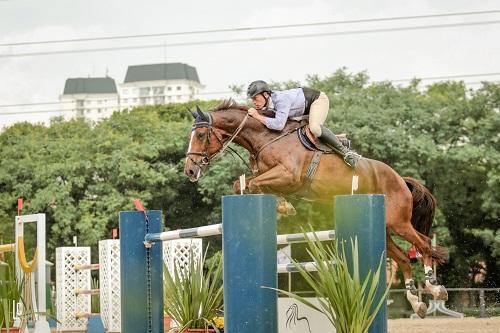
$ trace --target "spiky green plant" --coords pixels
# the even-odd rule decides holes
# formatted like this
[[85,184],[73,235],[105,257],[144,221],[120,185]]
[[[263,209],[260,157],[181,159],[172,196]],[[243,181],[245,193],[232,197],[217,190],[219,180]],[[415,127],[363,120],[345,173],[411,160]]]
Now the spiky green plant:
[[307,306],[324,314],[335,328],[338,333],[366,333],[383,303],[384,303],[389,289],[385,288],[381,297],[377,297],[377,290],[381,272],[385,267],[382,256],[375,272],[370,270],[363,280],[360,275],[357,239],[351,240],[352,260],[348,260],[344,246],[339,247],[337,240],[334,244],[326,244],[318,240],[309,238],[304,234],[307,238],[308,252],[317,267],[317,272],[306,271],[298,262],[294,261],[295,266],[300,274],[316,293],[319,302],[319,306],[310,302],[305,298],[284,290],[277,290],[281,293],[293,298]]
[[[99,313],[100,311],[100,295],[91,295],[91,313]],[[92,277],[91,284],[91,289],[99,289],[99,281],[96,277]]]
[[12,327],[14,319],[16,303],[22,302],[22,296],[24,284],[22,280],[18,279],[16,275],[14,263],[14,259],[12,256],[8,256],[5,263],[1,264],[3,265],[0,276],[0,327],[6,327],[8,332],[10,327]]
[[[189,260],[186,266],[181,269],[175,263],[173,275],[169,273],[168,269],[164,268],[164,312],[171,317],[173,321],[179,325],[178,329],[181,333],[188,328],[213,328],[219,332],[213,320],[221,312],[223,305],[222,256],[214,256],[212,260],[206,260],[206,251],[200,260],[194,256],[192,248],[189,253]],[[207,264],[207,269],[204,273],[204,267],[205,261]]]

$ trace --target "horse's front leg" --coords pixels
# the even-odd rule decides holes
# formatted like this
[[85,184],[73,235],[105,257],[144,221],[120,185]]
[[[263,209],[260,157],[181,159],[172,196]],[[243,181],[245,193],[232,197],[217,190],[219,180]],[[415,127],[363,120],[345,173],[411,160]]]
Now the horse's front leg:
[[[284,167],[280,165],[273,168],[253,178],[248,181],[248,188],[251,193],[264,193],[266,188],[271,188],[275,190],[280,187],[293,186],[299,181],[299,178],[294,175]],[[278,197],[277,204],[277,211],[282,214],[291,215],[295,215],[296,211],[294,207],[282,197]]]

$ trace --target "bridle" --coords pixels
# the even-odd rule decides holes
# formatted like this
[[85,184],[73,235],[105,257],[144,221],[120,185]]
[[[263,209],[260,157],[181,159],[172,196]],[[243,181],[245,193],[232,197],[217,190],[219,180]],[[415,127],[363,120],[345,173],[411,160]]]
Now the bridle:
[[[194,152],[188,151],[185,156],[193,163],[200,168],[210,165],[211,161],[220,156],[225,152],[228,148],[237,154],[241,159],[241,156],[231,148],[230,149],[229,145],[235,138],[240,132],[243,128],[249,116],[247,112],[244,118],[235,131],[225,143],[223,139],[218,132],[214,130],[212,116],[208,113],[203,113],[207,121],[203,121],[195,122],[192,126],[191,132],[199,128],[208,128],[208,133],[207,137],[205,141],[205,147],[204,151],[200,152]],[[208,152],[212,135],[213,134],[218,141],[221,147],[220,149],[210,156]],[[191,156],[193,155],[202,157],[200,162],[195,161]]]

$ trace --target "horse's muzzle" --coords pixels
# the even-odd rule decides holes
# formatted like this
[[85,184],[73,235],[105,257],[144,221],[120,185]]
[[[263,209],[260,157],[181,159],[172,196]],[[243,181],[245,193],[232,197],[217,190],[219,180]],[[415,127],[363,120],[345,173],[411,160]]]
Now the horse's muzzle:
[[191,182],[197,182],[201,177],[203,172],[202,171],[201,167],[198,166],[193,164],[193,165],[190,166],[186,166],[184,172]]

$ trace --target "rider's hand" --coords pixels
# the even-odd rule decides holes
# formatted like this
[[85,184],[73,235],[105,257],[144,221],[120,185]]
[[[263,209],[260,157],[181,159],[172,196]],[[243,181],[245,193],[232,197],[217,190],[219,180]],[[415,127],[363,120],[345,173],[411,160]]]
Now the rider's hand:
[[262,116],[255,108],[251,108],[248,110],[248,114],[252,117],[256,119],[260,122],[265,125],[266,123],[266,117]]
[[259,114],[260,115],[256,109],[254,108],[249,108],[248,111],[248,113],[251,117],[258,118]]

